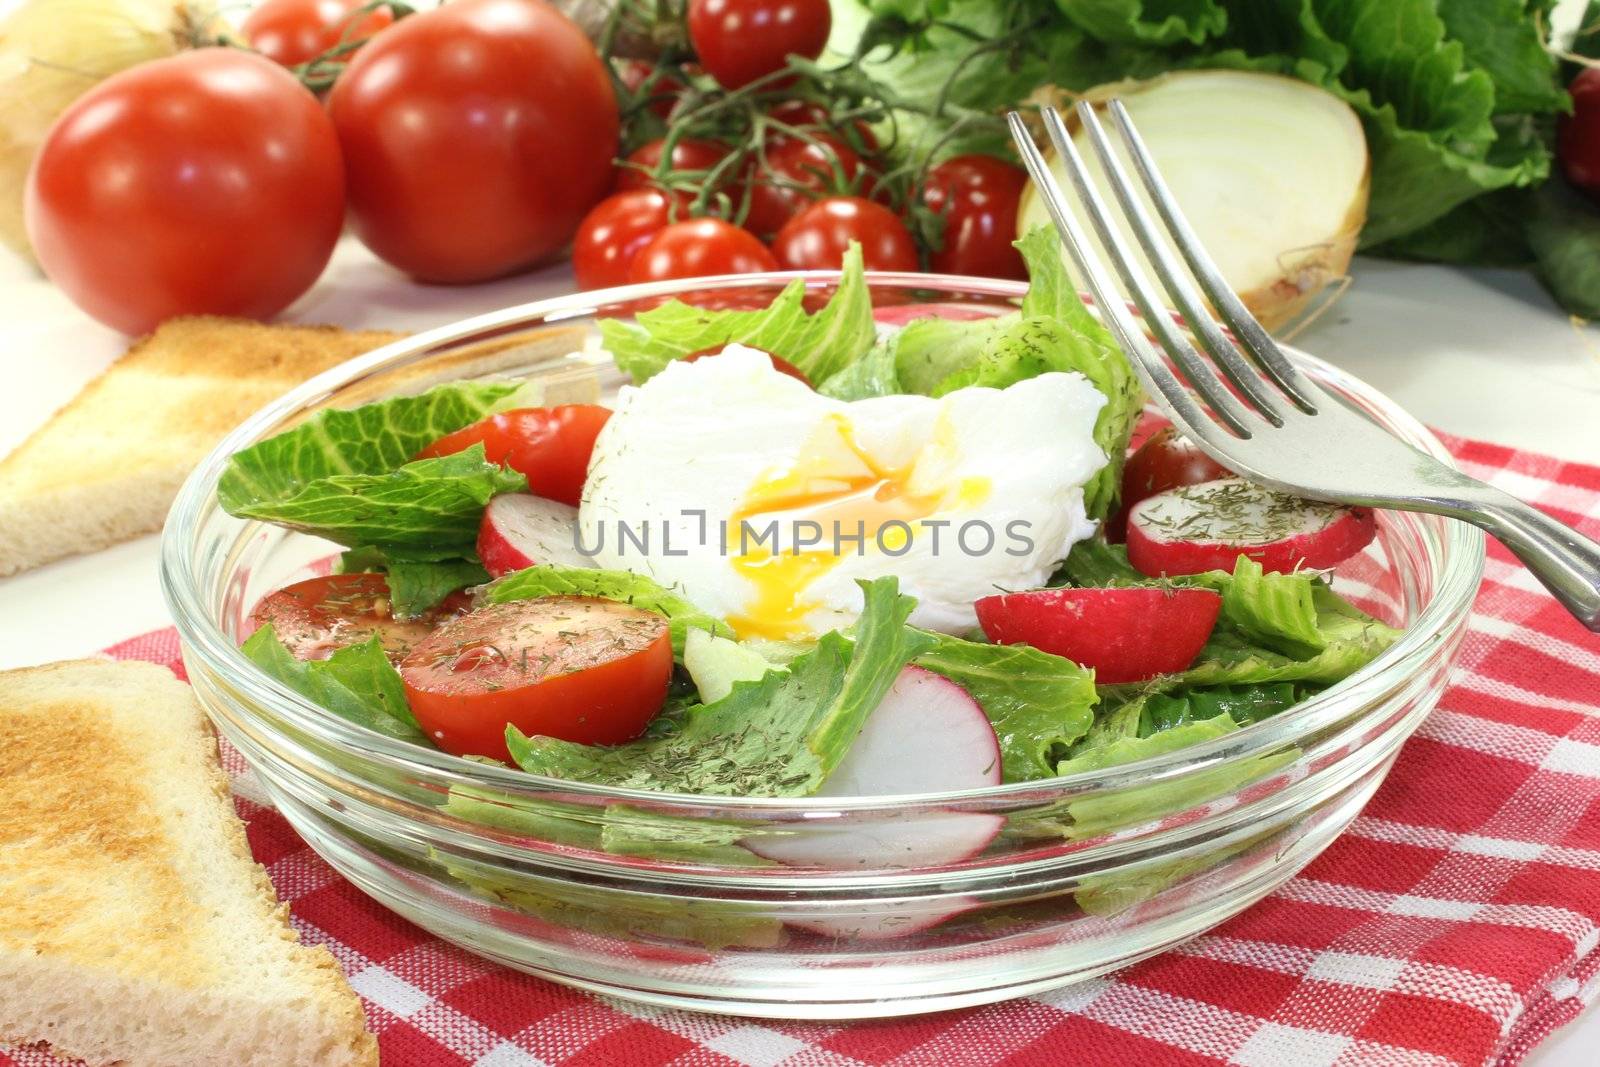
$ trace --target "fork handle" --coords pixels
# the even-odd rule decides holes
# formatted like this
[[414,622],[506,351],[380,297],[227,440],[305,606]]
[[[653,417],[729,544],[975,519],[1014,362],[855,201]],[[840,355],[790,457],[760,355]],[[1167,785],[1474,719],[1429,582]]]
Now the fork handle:
[[1499,490],[1484,486],[1471,502],[1446,513],[1479,526],[1497,538],[1521,560],[1567,610],[1592,631],[1600,632],[1600,544],[1536,509]]

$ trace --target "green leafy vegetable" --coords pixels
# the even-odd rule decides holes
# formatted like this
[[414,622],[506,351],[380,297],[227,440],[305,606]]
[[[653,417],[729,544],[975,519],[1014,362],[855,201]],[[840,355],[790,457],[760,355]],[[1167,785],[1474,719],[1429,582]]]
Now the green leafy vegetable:
[[587,746],[541,737],[528,738],[508,726],[507,743],[516,764],[533,773],[629,788],[739,796],[801,796],[815,792],[844,756],[868,715],[877,707],[903,666],[928,649],[932,640],[903,624],[915,602],[898,594],[895,578],[863,582],[865,606],[851,640],[836,632],[822,636],[814,649],[791,662],[786,672],[772,671],[756,682],[740,682],[722,701],[689,709],[679,730],[667,737],[649,738],[610,748]]
[[816,389],[822,395],[845,401],[852,401],[881,396],[898,394],[904,391],[897,375],[894,338],[878,340],[867,353],[821,382]]
[[399,550],[387,550],[374,546],[365,546],[342,553],[339,566],[340,573],[369,572],[384,572],[390,593],[393,613],[401,618],[419,615],[437,606],[444,598],[457,591],[489,581],[489,574],[478,560],[453,556],[446,558],[407,557]]
[[944,381],[975,363],[991,337],[1017,322],[1018,316],[1010,314],[990,319],[958,320],[933,317],[914,319],[891,338],[898,380],[908,392],[933,395]]
[[406,700],[400,676],[386,656],[377,637],[336,650],[329,658],[321,660],[296,659],[269,625],[258,629],[241,647],[241,651],[265,673],[339,717],[391,737],[424,744],[429,743],[418,726]]
[[1050,580],[1052,585],[1070,585],[1080,587],[1091,587],[1150,584],[1151,580],[1133,567],[1128,561],[1126,548],[1121,545],[1111,545],[1097,536],[1076,543]]
[[497,604],[539,597],[562,595],[587,596],[622,602],[667,617],[675,654],[681,659],[687,634],[690,629],[702,629],[717,636],[732,637],[734,632],[723,621],[698,608],[686,599],[645,576],[626,571],[575,568],[541,565],[509,574],[490,584],[483,593],[486,603]]
[[929,634],[934,646],[917,658],[916,663],[957,683],[983,708],[1000,742],[1004,782],[1026,781],[1053,776],[1056,760],[1091,727],[1096,693],[1092,672],[1067,659],[1023,645],[989,645],[940,634]]
[[870,295],[866,286],[859,246],[853,244],[845,256],[840,284],[827,305],[813,315],[804,309],[805,284],[797,279],[766,308],[757,310],[708,310],[675,300],[637,315],[636,320],[602,319],[599,324],[603,344],[623,370],[639,384],[663,370],[670,362],[701,349],[737,341],[787,359],[813,382],[824,382],[873,345],[875,334]]

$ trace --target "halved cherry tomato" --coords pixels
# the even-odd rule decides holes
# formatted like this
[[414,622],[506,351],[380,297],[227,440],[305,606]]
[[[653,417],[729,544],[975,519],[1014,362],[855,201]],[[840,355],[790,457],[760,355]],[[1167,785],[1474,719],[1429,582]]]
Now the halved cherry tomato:
[[541,735],[584,744],[618,744],[638,736],[664,703],[674,663],[666,618],[617,602],[593,598],[559,596],[491,605],[449,621],[416,646],[399,667],[408,701],[424,733],[443,750],[459,755],[480,755],[509,760],[504,738],[508,722],[527,735]]
[[1024,170],[993,156],[974,154],[951,158],[929,170],[923,194],[924,203],[934,211],[945,215],[942,247],[932,255],[930,265],[937,272],[1026,280],[1027,272],[1020,253],[1012,243],[1016,235],[1018,203],[1028,177]]
[[705,69],[723,86],[733,90],[784,68],[791,53],[813,60],[822,53],[831,29],[831,12],[828,0],[689,0],[687,17],[690,40]]
[[[655,188],[636,188],[611,195],[591,210],[580,224],[572,246],[573,270],[580,289],[592,289],[626,284],[632,260],[647,243],[674,219],[672,195]],[[688,198],[684,195],[675,209],[678,218],[687,217]]]
[[869,270],[917,272],[920,264],[915,243],[902,221],[885,206],[858,197],[830,197],[815,202],[798,213],[780,231],[771,246],[781,268],[793,270],[820,269],[839,269],[850,241],[861,244],[864,266]]
[[266,0],[248,14],[241,27],[243,35],[251,47],[282,66],[293,67],[322,55],[339,46],[363,41],[391,25],[395,18],[388,6],[368,7],[367,0]]
[[[654,187],[656,183],[651,173],[660,165],[666,140],[659,139],[647,143],[628,155],[625,161],[632,166],[619,167],[613,190],[619,191]],[[685,138],[675,144],[672,152],[671,169],[687,171],[708,171],[731,152],[730,147],[719,142],[703,139]]]
[[574,404],[542,408],[515,409],[486,417],[476,423],[440,438],[417,454],[418,459],[454,454],[482,442],[488,461],[506,466],[527,476],[531,493],[577,507],[596,438],[611,415],[610,409],[598,405]]
[[813,142],[789,136],[777,139],[764,147],[765,170],[759,158],[752,156],[741,179],[749,188],[749,207],[743,226],[759,235],[768,237],[781,229],[794,215],[820,195],[854,191],[870,196],[874,183],[859,154],[836,135],[818,133]]
[[396,618],[392,612],[390,593],[385,576],[374,572],[325,575],[295,583],[264,597],[251,612],[251,619],[258,627],[271,625],[280,641],[299,659],[325,659],[339,648],[364,642],[376,634],[390,659],[399,661],[443,620],[463,613],[471,604],[465,592],[454,593],[433,610],[412,618]]
[[777,270],[777,263],[772,254],[752,233],[723,220],[715,218],[699,218],[671,224],[660,231],[635,256],[629,271],[629,282],[642,282],[725,274],[752,273]]
[[1169,425],[1155,433],[1130,456],[1124,469],[1118,510],[1107,520],[1106,533],[1111,542],[1120,542],[1126,537],[1127,512],[1143,499],[1172,489],[1235,476],[1233,472],[1211,458]]
[[[767,354],[772,363],[774,370],[798,380],[811,387],[812,383],[806,375],[790,362],[764,349],[749,345],[744,346]],[[713,345],[681,357],[683,362],[692,362],[705,358],[721,355],[726,345]]]

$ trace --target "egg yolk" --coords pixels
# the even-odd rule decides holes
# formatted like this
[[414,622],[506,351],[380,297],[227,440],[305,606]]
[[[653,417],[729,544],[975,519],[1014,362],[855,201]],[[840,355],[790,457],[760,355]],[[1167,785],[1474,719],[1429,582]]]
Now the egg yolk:
[[[942,415],[929,442],[907,463],[897,466],[883,464],[860,445],[848,418],[837,412],[826,417],[790,466],[762,475],[730,518],[730,544],[741,550],[731,565],[754,589],[744,612],[727,618],[738,636],[782,640],[811,634],[805,619],[819,604],[804,597],[807,587],[838,564],[846,552],[898,554],[916,534],[914,525],[941,510],[975,506],[988,497],[990,485],[987,478],[967,477],[922,493],[911,489],[918,464],[947,462],[955,457],[953,428]],[[797,524],[810,521],[821,526],[821,544],[811,549],[792,544]],[[775,545],[771,537],[758,538],[775,519],[782,534]],[[741,524],[748,522],[748,536],[741,536]]]

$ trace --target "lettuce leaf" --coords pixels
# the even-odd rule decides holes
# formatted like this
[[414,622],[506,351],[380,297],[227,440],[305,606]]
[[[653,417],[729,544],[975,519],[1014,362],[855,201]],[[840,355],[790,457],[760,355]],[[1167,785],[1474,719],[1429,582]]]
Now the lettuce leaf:
[[867,353],[821,382],[817,387],[817,393],[837,400],[852,401],[902,393],[904,389],[899,379],[896,368],[895,339],[879,339]]
[[402,618],[416,616],[431,610],[452,593],[488,582],[491,578],[478,559],[452,555],[444,558],[428,558],[427,554],[408,556],[402,550],[386,549],[371,545],[347,551],[341,555],[338,567],[340,573],[385,572],[394,614]]
[[805,284],[797,279],[766,308],[757,310],[709,310],[675,300],[638,314],[635,320],[603,319],[598,323],[603,343],[620,367],[640,384],[665,368],[670,362],[704,348],[736,341],[768,351],[789,361],[815,383],[827,380],[872,346],[876,333],[859,245],[852,244],[844,259],[840,284],[827,304],[814,314],[805,311]]
[[325,660],[304,660],[295,657],[268,625],[257,630],[241,647],[241,651],[265,673],[337,716],[355,724],[403,740],[429,745],[408,705],[400,676],[385,654],[376,635],[365,642],[338,649]]
[[683,597],[645,576],[626,571],[574,568],[541,565],[508,574],[490,584],[483,592],[485,603],[496,604],[531,598],[561,595],[587,596],[623,602],[668,618],[674,653],[680,660],[689,629],[702,629],[717,636],[732,637],[734,633],[726,623],[699,608]]
[[1004,782],[1028,781],[1053,776],[1056,760],[1091,727],[1096,693],[1092,672],[1069,660],[1023,645],[989,645],[940,634],[928,634],[935,644],[916,659],[916,664],[943,676],[961,686],[980,704],[995,730],[1001,749]]
[[786,671],[772,671],[758,681],[736,683],[730,695],[713,704],[689,708],[679,730],[669,735],[605,748],[524,735],[508,726],[506,742],[517,765],[532,773],[628,788],[743,796],[799,796],[814,793],[843,758],[869,714],[877,707],[903,666],[928,649],[933,640],[904,624],[915,602],[899,595],[894,577],[861,583],[866,602],[851,639],[835,632],[823,636],[813,649],[790,663]]

